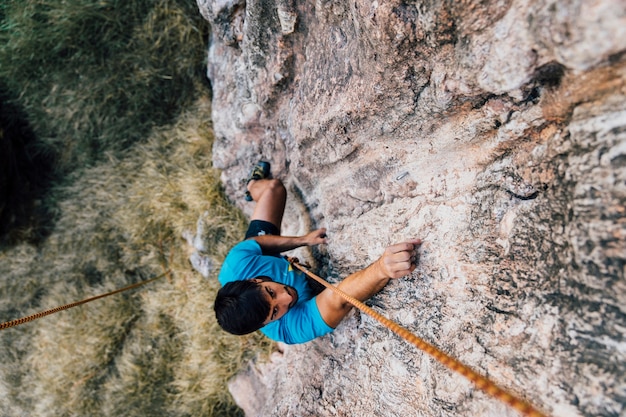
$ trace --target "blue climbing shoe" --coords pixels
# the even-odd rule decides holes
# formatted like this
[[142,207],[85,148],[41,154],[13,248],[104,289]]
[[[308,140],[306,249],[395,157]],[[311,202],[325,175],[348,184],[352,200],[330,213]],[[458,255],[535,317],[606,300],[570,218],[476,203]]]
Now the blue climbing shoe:
[[[259,161],[253,168],[246,182],[246,186],[250,181],[264,179],[270,177],[270,163],[265,161]],[[246,201],[253,201],[253,199],[249,192],[246,189],[245,197]]]

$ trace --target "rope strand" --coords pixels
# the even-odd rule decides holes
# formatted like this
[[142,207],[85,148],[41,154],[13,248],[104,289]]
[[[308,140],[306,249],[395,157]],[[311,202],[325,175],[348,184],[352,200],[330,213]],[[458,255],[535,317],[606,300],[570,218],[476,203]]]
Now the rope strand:
[[24,317],[0,324],[0,330],[2,330],[26,323],[55,313],[81,305],[98,299],[136,288],[144,285],[166,276],[171,271],[166,271],[166,272],[154,278],[133,284],[126,287],[79,301],[68,304]]
[[438,361],[450,369],[462,375],[472,382],[476,387],[495,398],[507,404],[521,413],[522,415],[532,417],[546,417],[546,415],[540,412],[527,402],[501,388],[492,381],[476,372],[463,363],[452,357],[415,335],[405,328],[390,320],[375,311],[360,301],[342,291],[308,270],[298,263],[297,259],[293,258],[288,258],[292,265],[316,281],[338,294],[351,304],[381,323],[392,331],[418,348],[432,356]]
[[[404,339],[431,356],[448,368],[462,375],[472,382],[476,387],[495,398],[507,404],[527,417],[546,417],[546,415],[540,412],[527,402],[501,388],[492,381],[474,371],[466,365],[452,357],[415,335],[405,328],[386,318],[355,298],[347,294],[311,272],[298,263],[296,258],[288,258],[292,265],[325,287],[332,290],[361,311],[367,314]],[[75,302],[0,324],[0,330],[13,327],[65,310],[112,295],[140,287],[163,277],[171,272],[167,271],[154,278],[127,286],[123,288]]]

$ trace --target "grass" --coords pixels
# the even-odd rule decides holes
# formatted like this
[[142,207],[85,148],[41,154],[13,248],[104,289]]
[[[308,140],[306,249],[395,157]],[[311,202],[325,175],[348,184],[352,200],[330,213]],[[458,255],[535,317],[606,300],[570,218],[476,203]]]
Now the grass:
[[[167,277],[140,289],[87,304],[0,333],[0,345],[5,356],[0,367],[0,414],[7,416],[121,416],[204,416],[241,414],[226,389],[226,382],[250,357],[270,351],[273,345],[259,334],[239,338],[219,330],[212,313],[212,300],[218,285],[215,275],[205,279],[192,269],[188,260],[191,249],[182,235],[195,232],[198,218],[204,219],[207,254],[219,265],[230,246],[243,236],[247,220],[230,205],[220,186],[219,173],[211,167],[210,93],[202,80],[207,30],[192,1],[147,1],[25,0],[3,2],[0,6],[0,78],[7,88],[10,105],[21,109],[31,130],[35,149],[49,149],[53,181],[43,183],[46,189],[24,203],[25,207],[45,206],[52,219],[44,237],[33,239],[32,222],[13,222],[12,237],[0,247],[0,320],[5,321],[101,293],[170,271]],[[20,140],[20,134],[1,137],[3,153]],[[27,148],[13,166],[29,170],[22,162],[34,154]],[[6,195],[18,192],[18,183]],[[37,220],[37,210],[28,214]],[[12,210],[13,218],[22,211]]]
[[65,170],[93,163],[107,150],[120,150],[145,137],[153,127],[172,121],[180,109],[191,102],[201,83],[203,69],[196,64],[203,61],[205,48],[199,47],[206,42],[206,28],[193,2],[178,0],[101,0],[45,0],[17,1],[7,0],[0,7],[2,22],[0,33],[0,78],[6,82],[9,89],[21,97],[20,103],[28,115],[37,137],[60,151],[59,167]]

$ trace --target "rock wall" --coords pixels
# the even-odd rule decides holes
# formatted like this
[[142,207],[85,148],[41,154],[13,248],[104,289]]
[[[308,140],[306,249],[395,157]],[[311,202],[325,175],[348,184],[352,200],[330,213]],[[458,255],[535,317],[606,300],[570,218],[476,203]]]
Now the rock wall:
[[[386,245],[410,237],[424,238],[419,267],[410,277],[392,282],[369,303],[377,310],[554,416],[617,416],[626,414],[626,58],[626,5],[623,0],[571,1],[366,1],[198,0],[200,11],[213,27],[208,54],[208,76],[213,87],[214,165],[222,170],[227,193],[248,214],[253,206],[243,200],[244,182],[251,165],[261,157],[272,162],[274,175],[283,179],[291,193],[283,233],[296,234],[313,227],[328,227],[331,243],[309,254],[321,274],[333,282],[377,259]],[[514,416],[516,412],[474,389],[471,384],[356,311],[331,335],[301,346],[282,346],[270,364],[255,364],[232,383],[232,393],[249,415],[338,416]]]

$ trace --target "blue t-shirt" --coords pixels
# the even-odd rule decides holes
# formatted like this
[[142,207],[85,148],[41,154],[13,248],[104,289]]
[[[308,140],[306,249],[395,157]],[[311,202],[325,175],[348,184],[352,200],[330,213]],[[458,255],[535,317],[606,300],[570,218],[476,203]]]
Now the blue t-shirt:
[[285,258],[263,255],[260,245],[254,240],[245,240],[237,245],[230,251],[222,265],[219,276],[219,280],[222,286],[231,281],[244,280],[266,275],[273,280],[293,287],[297,290],[299,298],[297,303],[285,314],[278,320],[268,324],[260,329],[265,335],[271,339],[289,344],[304,343],[335,330],[324,322],[317,306],[315,295],[307,283],[306,277],[302,272],[294,270],[292,266]]

